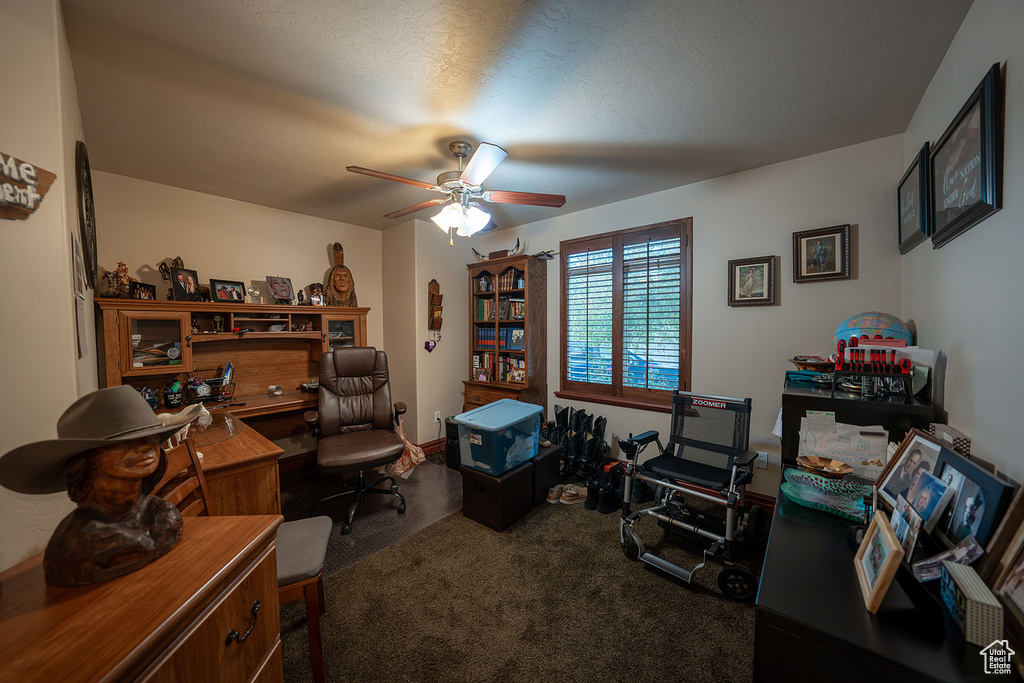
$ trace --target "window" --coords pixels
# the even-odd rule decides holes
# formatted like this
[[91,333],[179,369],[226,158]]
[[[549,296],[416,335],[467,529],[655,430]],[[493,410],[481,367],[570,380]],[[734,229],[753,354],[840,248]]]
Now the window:
[[688,389],[690,378],[689,343],[690,336],[691,246],[692,218],[629,229],[560,243],[562,285],[561,314],[561,385],[558,397],[669,411],[672,389]]

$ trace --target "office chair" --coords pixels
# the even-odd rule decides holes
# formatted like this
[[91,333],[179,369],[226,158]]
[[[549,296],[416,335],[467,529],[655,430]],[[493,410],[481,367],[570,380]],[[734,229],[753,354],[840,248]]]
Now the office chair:
[[[322,571],[332,527],[330,517],[321,516],[282,523],[278,528],[275,544],[278,581],[279,606],[299,600],[305,600],[311,665],[316,683],[325,683],[320,618],[326,607],[323,588]],[[175,504],[183,516],[210,515],[206,502],[209,492],[198,454],[191,440],[186,438],[180,445],[166,451],[168,467],[152,493]]]
[[[743,541],[753,545],[758,540],[763,512],[757,504],[747,509],[744,486],[752,479],[751,464],[757,453],[748,450],[751,399],[732,398],[675,391],[673,395],[671,433],[668,448],[663,448],[656,431],[649,431],[618,442],[627,459],[626,480],[620,525],[620,542],[626,557],[644,562],[689,583],[694,574],[721,551],[727,564],[717,575],[718,586],[727,597],[736,600],[751,600],[757,592],[753,572],[733,562],[736,541]],[[699,564],[688,570],[655,555],[646,549],[637,531],[638,521],[644,517],[654,517],[663,528],[678,532],[687,537],[709,543]],[[630,500],[634,482],[646,482],[656,487],[656,506],[632,512]],[[640,465],[638,461],[640,452],[651,442],[657,442],[660,454]],[[702,508],[686,504],[686,496],[705,502]],[[724,515],[715,514],[714,507],[724,507]],[[705,490],[694,490],[693,484]]]
[[[321,503],[346,495],[353,495],[341,533],[350,534],[358,506],[368,493],[392,496],[398,500],[397,512],[402,515],[406,510],[405,498],[399,493],[396,478],[384,476],[367,485],[364,472],[393,462],[401,456],[405,447],[394,427],[400,415],[406,413],[406,404],[398,402],[392,407],[386,354],[371,347],[346,347],[333,349],[322,356],[320,366],[318,411],[308,411],[304,417],[318,436],[317,461],[322,472],[339,475],[355,472],[358,478],[354,484],[344,483],[342,490],[324,497],[311,506],[311,516],[315,515]],[[375,487],[386,480],[392,482],[389,489]]]

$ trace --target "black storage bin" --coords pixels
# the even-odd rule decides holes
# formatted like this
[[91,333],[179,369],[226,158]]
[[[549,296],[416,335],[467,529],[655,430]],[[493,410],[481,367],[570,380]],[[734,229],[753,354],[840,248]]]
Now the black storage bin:
[[468,518],[500,532],[521,518],[532,509],[533,495],[533,477],[534,465],[532,461],[527,461],[497,476],[488,474],[467,466],[462,467],[461,472],[463,479],[463,515]]
[[445,418],[445,463],[448,468],[458,471],[462,467],[460,454],[459,433],[458,424],[451,417]]
[[561,448],[555,444],[547,447],[540,447],[536,456],[530,460],[534,463],[533,484],[533,506],[535,507],[547,501],[547,492],[559,482],[560,474],[560,466]]

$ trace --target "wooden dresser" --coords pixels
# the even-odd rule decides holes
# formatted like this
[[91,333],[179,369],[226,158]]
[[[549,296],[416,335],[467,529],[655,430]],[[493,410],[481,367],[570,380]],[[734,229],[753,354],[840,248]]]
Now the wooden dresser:
[[[279,681],[283,679],[274,538],[281,516],[186,517],[182,541],[168,554],[140,570],[108,582],[80,588],[51,588],[44,584],[41,554],[0,573],[0,682],[45,681]],[[245,641],[226,644],[230,630],[244,634],[253,626]],[[254,621],[252,610],[257,600],[260,606]]]

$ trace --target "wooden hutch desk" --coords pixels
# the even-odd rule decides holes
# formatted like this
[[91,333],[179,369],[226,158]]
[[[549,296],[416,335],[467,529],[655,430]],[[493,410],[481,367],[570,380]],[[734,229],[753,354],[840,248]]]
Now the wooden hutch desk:
[[[181,542],[166,555],[133,573],[100,584],[74,588],[49,588],[44,583],[41,554],[0,573],[0,682],[145,680],[150,681],[283,681],[279,615],[275,539],[281,516],[249,516],[241,517],[186,517]],[[230,629],[244,634],[253,620],[252,607],[257,599],[261,605],[251,634],[243,643],[224,644]]]
[[202,465],[209,489],[207,503],[210,515],[276,515],[281,513],[278,458],[284,451],[225,409],[213,410],[213,421],[208,427],[195,426],[190,435],[197,450],[202,456]]

